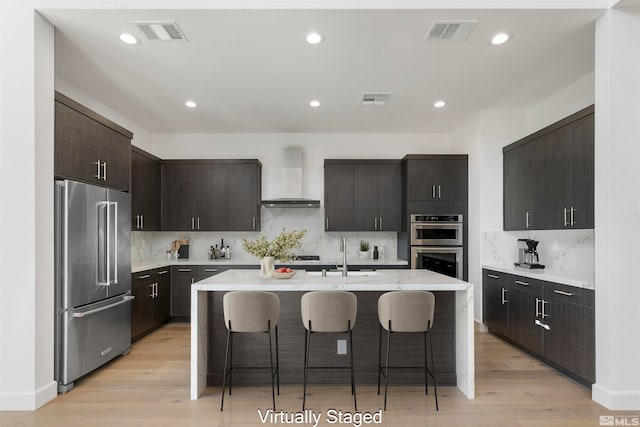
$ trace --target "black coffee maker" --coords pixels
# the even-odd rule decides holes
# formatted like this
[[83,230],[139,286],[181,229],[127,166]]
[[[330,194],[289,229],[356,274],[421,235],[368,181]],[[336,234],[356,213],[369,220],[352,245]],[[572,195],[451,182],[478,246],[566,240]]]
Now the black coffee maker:
[[538,241],[530,239],[518,239],[518,253],[519,261],[513,264],[517,267],[531,269],[543,269],[545,266],[539,263],[539,256],[537,252]]

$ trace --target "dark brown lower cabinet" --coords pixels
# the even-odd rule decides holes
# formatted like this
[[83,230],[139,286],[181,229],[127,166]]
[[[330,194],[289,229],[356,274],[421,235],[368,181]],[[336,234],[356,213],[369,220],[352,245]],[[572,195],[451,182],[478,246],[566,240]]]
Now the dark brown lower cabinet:
[[171,266],[171,317],[176,320],[189,321],[191,310],[191,285],[196,282],[200,281],[217,274],[227,269],[229,267],[213,266]]
[[164,323],[169,317],[170,313],[169,309],[170,299],[170,283],[169,268],[155,269],[132,274],[132,295],[135,297],[132,303],[131,334],[132,340],[137,339]]
[[490,331],[525,349],[584,384],[589,385],[595,383],[595,336],[594,291],[485,269],[483,273],[483,319]]

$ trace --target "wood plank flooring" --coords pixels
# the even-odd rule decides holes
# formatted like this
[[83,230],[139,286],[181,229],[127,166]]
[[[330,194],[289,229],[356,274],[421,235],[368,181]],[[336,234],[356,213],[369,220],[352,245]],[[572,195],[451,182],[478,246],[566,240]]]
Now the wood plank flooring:
[[[271,408],[270,387],[236,387],[231,398],[225,397],[225,412],[219,412],[220,389],[209,388],[198,402],[189,400],[189,372],[190,330],[188,324],[170,323],[135,343],[130,354],[116,359],[105,367],[76,382],[76,387],[68,393],[60,396],[35,412],[0,412],[0,426],[154,426],[262,426],[257,410]],[[383,413],[383,425],[395,427],[409,426],[566,427],[599,426],[599,415],[614,414],[592,401],[589,391],[565,378],[531,357],[487,333],[476,332],[476,400],[468,400],[454,387],[438,388],[440,411],[436,413],[432,391],[425,397],[423,387],[403,386],[389,387],[388,411]],[[327,423],[326,411],[331,408],[353,411],[349,387],[323,386],[310,384],[307,400],[308,408],[324,413],[320,426],[339,425]],[[300,412],[302,387],[298,386],[281,387],[281,394],[277,399],[277,410]],[[361,386],[357,388],[359,411],[376,411],[382,407],[383,399],[372,386]],[[640,415],[640,412],[623,412],[614,415]]]

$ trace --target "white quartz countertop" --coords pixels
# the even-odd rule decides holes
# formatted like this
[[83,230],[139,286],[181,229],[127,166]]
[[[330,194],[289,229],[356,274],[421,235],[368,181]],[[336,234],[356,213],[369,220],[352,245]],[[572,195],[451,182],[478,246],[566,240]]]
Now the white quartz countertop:
[[298,291],[327,290],[374,291],[411,290],[452,291],[466,291],[473,285],[463,281],[426,270],[393,269],[378,271],[376,275],[360,276],[312,276],[301,270],[291,279],[261,278],[258,270],[237,270],[231,269],[196,283],[191,286],[199,291],[234,290]]
[[594,279],[594,275],[589,273],[568,271],[549,270],[545,268],[541,270],[532,269],[528,269],[506,266],[491,265],[485,264],[483,268],[500,272],[541,280],[572,286],[580,288],[594,290],[595,288]]
[[[132,273],[175,265],[220,265],[224,266],[245,265],[252,265],[259,266],[257,259],[252,261],[233,259],[229,260],[188,259],[180,260],[171,260],[161,259],[132,262]],[[378,259],[380,260],[354,258],[347,260],[347,265],[370,266],[373,268],[376,266],[408,266],[408,261],[401,259]],[[285,263],[276,262],[276,265],[284,264],[289,265],[331,265],[342,264],[342,260],[332,259],[322,259],[319,261],[293,261]]]

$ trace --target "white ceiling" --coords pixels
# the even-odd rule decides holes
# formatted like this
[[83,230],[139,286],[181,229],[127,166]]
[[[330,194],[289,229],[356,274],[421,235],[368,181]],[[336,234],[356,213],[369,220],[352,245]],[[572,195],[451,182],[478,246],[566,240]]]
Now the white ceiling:
[[[74,11],[56,10],[43,13],[56,27],[56,74],[153,133],[246,132],[450,132],[475,112],[484,108],[528,108],[594,69],[594,21],[602,12],[591,10],[483,10],[238,10]],[[137,46],[124,45],[117,37],[122,31],[144,37],[131,20],[176,20],[190,41],[153,42],[145,39]],[[479,23],[465,42],[423,40],[434,20],[475,20]],[[389,105],[382,107],[361,107],[360,101],[364,91],[393,92]],[[498,31],[509,31],[513,39],[501,46],[492,46],[488,40]],[[325,35],[325,43],[315,46],[307,45],[304,36],[312,29]],[[439,111],[432,106],[436,99],[445,99],[449,104]],[[194,99],[199,106],[193,111],[183,106],[186,99]],[[322,105],[315,110],[308,106],[310,99],[318,99]]]

